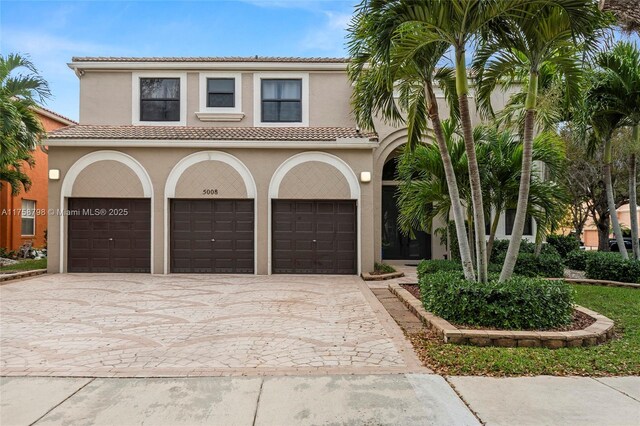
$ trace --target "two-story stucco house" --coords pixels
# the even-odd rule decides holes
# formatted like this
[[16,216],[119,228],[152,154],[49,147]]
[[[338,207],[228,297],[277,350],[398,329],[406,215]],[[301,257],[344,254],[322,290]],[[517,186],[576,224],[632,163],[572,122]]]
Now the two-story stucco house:
[[359,131],[351,115],[350,100],[352,88],[347,76],[345,59],[244,57],[230,58],[74,58],[70,65],[80,80],[80,124],[49,133],[49,207],[62,213],[49,218],[49,272],[245,273],[352,274],[373,270],[374,262],[383,259],[443,258],[445,251],[438,239],[421,232],[414,241],[398,233],[393,159],[406,141],[406,130],[380,125],[375,135]]

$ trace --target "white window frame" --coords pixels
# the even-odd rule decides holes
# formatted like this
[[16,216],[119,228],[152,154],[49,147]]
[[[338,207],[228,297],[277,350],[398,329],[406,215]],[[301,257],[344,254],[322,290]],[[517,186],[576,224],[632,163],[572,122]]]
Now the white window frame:
[[[309,73],[273,72],[266,72],[264,73],[254,73],[253,86],[254,84],[254,127],[309,127]],[[302,118],[301,122],[262,122],[261,106],[262,104],[261,83],[262,79],[301,79],[301,113]]]
[[[235,114],[242,113],[242,73],[207,72],[199,74],[199,94],[200,98],[199,105],[199,113],[220,113],[222,114],[229,113]],[[207,107],[207,101],[208,97],[207,80],[213,78],[234,79],[234,107]]]
[[[132,125],[159,126],[186,126],[187,110],[187,72],[175,72],[158,71],[154,72],[132,72]],[[140,78],[178,78],[180,82],[180,121],[140,121]]]
[[[36,200],[22,199],[21,204],[21,236],[26,237],[31,237],[36,235]],[[30,218],[33,222],[33,233],[29,234],[24,234],[23,231],[22,220]],[[25,208],[24,203],[28,202],[33,204],[33,208]],[[31,213],[28,215],[25,213]]]

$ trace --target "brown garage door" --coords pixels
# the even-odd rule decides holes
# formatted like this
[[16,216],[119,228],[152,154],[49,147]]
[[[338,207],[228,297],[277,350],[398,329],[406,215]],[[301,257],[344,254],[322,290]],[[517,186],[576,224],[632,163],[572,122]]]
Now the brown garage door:
[[72,198],[68,201],[69,214],[68,219],[68,258],[67,271],[72,272],[137,272],[146,273],[150,272],[151,230],[150,199]]
[[272,211],[272,265],[273,273],[306,274],[357,274],[357,249],[356,204],[355,200],[273,200]]
[[254,200],[185,200],[173,199],[171,203],[171,272],[178,273],[254,273]]

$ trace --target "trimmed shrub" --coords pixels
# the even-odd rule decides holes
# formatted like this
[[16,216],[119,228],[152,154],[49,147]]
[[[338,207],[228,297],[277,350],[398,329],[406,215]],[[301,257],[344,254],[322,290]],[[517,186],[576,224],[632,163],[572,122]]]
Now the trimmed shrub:
[[462,265],[460,261],[455,260],[434,259],[430,260],[423,260],[419,263],[417,267],[417,271],[418,279],[426,275],[442,271],[462,271]]
[[580,246],[580,240],[573,235],[549,235],[546,239],[547,243],[551,246],[555,247],[559,255],[564,259],[571,251],[579,250]]
[[[564,276],[564,265],[561,257],[556,254],[546,254],[544,253],[537,256],[533,253],[521,252],[518,257],[514,270],[514,274],[530,277],[561,278]],[[496,259],[496,264],[501,266],[504,262],[505,256],[504,254]]]
[[547,329],[571,323],[573,308],[573,289],[563,281],[551,281],[538,278],[531,278],[515,276],[511,279],[502,283],[492,279],[488,284],[480,284],[465,280],[460,272],[439,272],[423,276],[419,281],[423,304],[426,310],[455,323],[461,325],[524,330]]
[[[509,240],[494,240],[490,261],[490,262],[502,264],[509,246]],[[522,239],[519,252],[520,254],[525,253],[535,253],[535,244],[526,239]],[[555,247],[550,244],[542,244],[541,254],[554,254],[559,255],[559,254]]]
[[567,267],[571,269],[582,271],[586,271],[586,264],[588,259],[599,254],[596,251],[575,250],[567,254],[565,261]]
[[393,266],[383,263],[375,262],[374,265],[374,270],[377,272],[386,274],[388,273],[392,273],[396,272],[396,270]]
[[604,252],[595,252],[596,254],[588,257],[586,263],[586,277],[590,279],[618,281],[623,282],[640,283],[640,261],[630,259],[625,261],[618,253]]

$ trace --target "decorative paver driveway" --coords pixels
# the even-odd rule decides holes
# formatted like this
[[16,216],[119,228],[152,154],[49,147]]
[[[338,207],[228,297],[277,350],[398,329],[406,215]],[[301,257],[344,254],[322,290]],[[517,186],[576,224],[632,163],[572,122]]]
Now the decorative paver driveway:
[[423,371],[399,328],[359,278],[339,276],[254,276],[91,274],[59,274],[34,278],[0,286],[0,375],[102,376],[171,376],[194,375],[357,373]]

